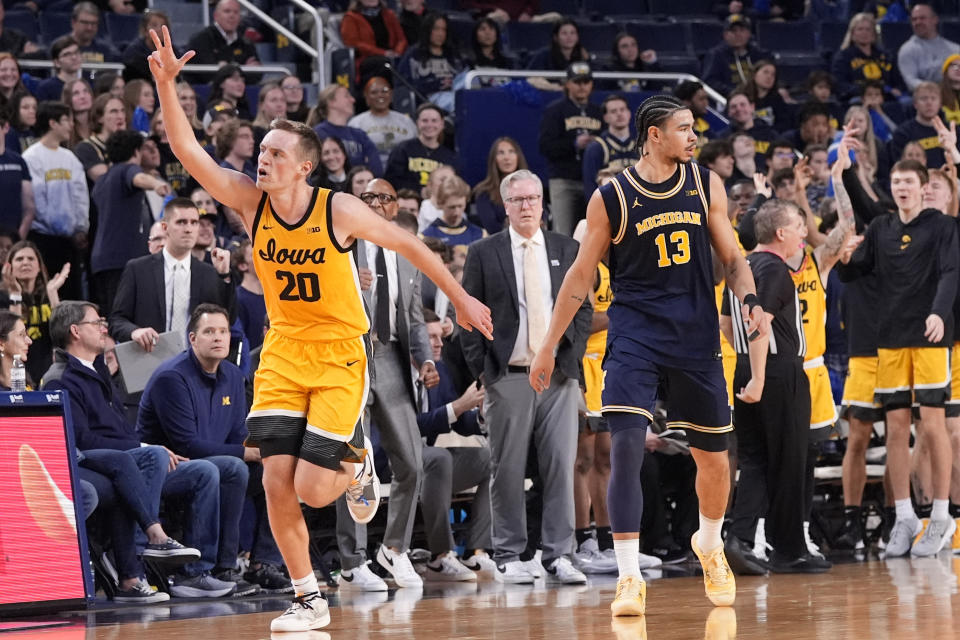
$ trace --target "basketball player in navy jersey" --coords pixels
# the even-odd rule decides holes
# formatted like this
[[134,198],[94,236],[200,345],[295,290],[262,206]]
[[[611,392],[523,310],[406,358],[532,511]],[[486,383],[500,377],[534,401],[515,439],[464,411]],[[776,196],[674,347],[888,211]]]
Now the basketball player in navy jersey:
[[[698,142],[691,110],[672,96],[655,96],[645,100],[636,114],[640,160],[593,194],[587,208],[587,230],[577,258],[560,287],[547,336],[531,367],[530,383],[537,392],[545,389],[552,373],[554,349],[592,285],[598,262],[608,250],[614,300],[608,310],[608,343],[604,365],[603,412],[613,433],[608,504],[619,573],[616,597],[611,606],[613,616],[644,615],[646,588],[638,568],[642,460],[647,425],[651,422],[659,382],[667,383],[668,425],[686,430],[698,471],[696,487],[700,506],[700,527],[690,542],[703,567],[706,594],[715,605],[732,605],[736,595],[735,580],[724,555],[720,533],[729,491],[727,434],[732,428],[721,361],[711,246],[723,267],[727,284],[744,303],[743,313],[752,339],[768,334],[769,322],[759,304],[751,272],[737,245],[729,220],[723,182],[716,174],[691,162]],[[756,401],[762,392],[763,379],[753,379],[738,395],[748,401]]]

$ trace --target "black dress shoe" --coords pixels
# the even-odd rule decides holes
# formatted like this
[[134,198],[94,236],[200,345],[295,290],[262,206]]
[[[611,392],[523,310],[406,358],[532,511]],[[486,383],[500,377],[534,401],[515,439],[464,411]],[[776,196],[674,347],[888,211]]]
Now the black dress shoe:
[[775,550],[771,556],[770,569],[773,573],[806,573],[810,574],[828,572],[832,567],[832,563],[824,559],[808,554],[801,556],[792,558],[778,554]]
[[763,560],[753,554],[752,550],[747,547],[739,538],[731,534],[728,537],[724,549],[728,562],[735,575],[767,575],[768,571],[767,563]]

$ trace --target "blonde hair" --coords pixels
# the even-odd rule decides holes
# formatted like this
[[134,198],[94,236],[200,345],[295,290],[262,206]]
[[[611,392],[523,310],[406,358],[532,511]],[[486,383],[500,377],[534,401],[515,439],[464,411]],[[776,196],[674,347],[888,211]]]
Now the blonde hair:
[[869,22],[872,30],[875,35],[875,39],[874,43],[877,47],[882,46],[881,35],[877,28],[876,18],[872,13],[862,12],[856,14],[851,18],[845,35],[840,46],[841,51],[851,46],[853,29],[861,22]]
[[442,179],[437,188],[436,201],[441,205],[451,198],[458,197],[469,198],[470,194],[470,187],[464,180],[454,174],[453,176],[448,176]]
[[853,115],[859,113],[865,118],[866,123],[866,128],[861,134],[860,138],[865,147],[865,151],[869,158],[874,169],[876,170],[878,161],[876,137],[874,131],[871,117],[868,110],[864,107],[857,105],[849,107],[844,118],[844,126],[851,121]]

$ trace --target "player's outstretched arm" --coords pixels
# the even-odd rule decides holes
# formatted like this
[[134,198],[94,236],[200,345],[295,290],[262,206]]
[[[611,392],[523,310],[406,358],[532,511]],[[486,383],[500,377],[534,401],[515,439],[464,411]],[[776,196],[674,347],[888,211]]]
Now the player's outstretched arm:
[[554,365],[553,352],[570,323],[587,298],[593,284],[597,266],[609,247],[611,239],[610,224],[600,192],[596,190],[591,197],[587,206],[586,231],[575,260],[565,275],[555,300],[550,324],[543,342],[531,365],[529,377],[531,386],[539,393],[548,388]]
[[191,50],[178,59],[174,50],[168,28],[162,26],[162,38],[152,28],[149,33],[157,49],[148,58],[148,64],[154,77],[165,127],[172,150],[185,169],[219,202],[240,213],[248,224],[252,219],[261,196],[261,192],[249,177],[239,172],[220,167],[203,149],[197,141],[189,122],[180,105],[176,92],[176,79],[185,65],[196,53]]
[[381,247],[393,250],[405,257],[444,292],[455,306],[458,325],[468,330],[476,329],[491,341],[493,327],[489,309],[475,298],[469,295],[454,278],[440,260],[426,246],[419,238],[396,225],[388,222],[376,214],[359,199],[349,194],[336,193],[333,202],[333,229],[340,246],[348,246],[356,238],[364,239]]
[[752,303],[756,298],[756,288],[752,273],[738,246],[727,213],[727,199],[723,182],[717,174],[710,172],[710,195],[711,201],[709,207],[708,226],[715,255],[723,266],[725,282],[738,299],[745,302],[743,312],[748,334],[752,340],[769,334],[769,321],[758,303]]

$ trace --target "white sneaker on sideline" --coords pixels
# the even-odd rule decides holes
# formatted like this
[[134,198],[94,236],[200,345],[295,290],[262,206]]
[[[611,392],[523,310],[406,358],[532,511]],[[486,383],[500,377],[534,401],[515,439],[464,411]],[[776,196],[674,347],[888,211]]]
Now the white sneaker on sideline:
[[478,575],[489,578],[494,578],[499,571],[496,564],[485,551],[480,551],[469,557],[460,560],[464,565]]
[[454,551],[449,551],[435,560],[427,561],[424,576],[428,581],[457,582],[476,581],[476,575],[460,561],[460,560]]
[[406,553],[395,553],[384,545],[381,545],[377,554],[377,562],[390,573],[396,585],[403,588],[422,588],[423,584],[423,580],[414,569]]
[[356,475],[347,486],[345,493],[346,503],[351,516],[357,524],[364,524],[370,522],[376,515],[380,500],[380,484],[375,469],[373,457],[373,447],[369,439],[365,437],[364,444],[366,451],[362,463],[356,463],[357,469]]
[[305,597],[297,597],[285,612],[271,621],[271,631],[278,632],[304,632],[324,627],[330,624],[330,617],[326,599],[318,592]]
[[566,584],[586,584],[587,580],[585,575],[581,571],[574,567],[570,560],[566,556],[561,556],[553,561],[547,569],[547,575],[550,580]]
[[617,572],[616,558],[603,554],[599,549],[597,541],[593,538],[589,538],[580,544],[578,551],[573,554],[573,562],[578,569],[586,574],[600,574],[613,573]]
[[497,570],[494,577],[497,582],[508,584],[533,584],[536,578],[531,574],[527,568],[527,563],[518,560],[497,565]]
[[545,574],[541,559],[542,559],[542,551],[538,549],[535,553],[534,558],[528,561],[524,561],[524,565],[527,571],[535,578],[544,578]]
[[385,592],[389,589],[383,579],[373,573],[369,567],[370,561],[367,562],[352,570],[342,570],[338,579],[338,586],[342,589],[355,591],[376,592]]

